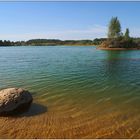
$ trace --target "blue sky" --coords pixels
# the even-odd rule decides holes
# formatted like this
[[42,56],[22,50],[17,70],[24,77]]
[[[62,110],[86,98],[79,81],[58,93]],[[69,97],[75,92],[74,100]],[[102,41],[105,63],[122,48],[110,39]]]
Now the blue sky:
[[107,28],[109,20],[113,16],[117,16],[120,20],[122,27],[122,32],[129,26],[131,36],[140,37],[140,2],[0,2],[0,39],[5,40],[3,39],[10,40],[26,40],[34,38],[52,38],[65,40],[66,39],[92,39],[102,37],[106,37],[107,33]]

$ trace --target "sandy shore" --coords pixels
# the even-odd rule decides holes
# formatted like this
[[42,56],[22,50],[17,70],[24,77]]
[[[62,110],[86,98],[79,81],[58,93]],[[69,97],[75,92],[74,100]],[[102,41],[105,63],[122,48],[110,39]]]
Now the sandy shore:
[[102,50],[140,50],[140,48],[109,48],[97,47],[97,49]]

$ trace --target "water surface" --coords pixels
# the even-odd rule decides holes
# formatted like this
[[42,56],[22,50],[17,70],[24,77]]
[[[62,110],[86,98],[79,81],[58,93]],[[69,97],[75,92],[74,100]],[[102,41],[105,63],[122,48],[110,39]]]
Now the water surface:
[[25,88],[32,92],[34,98],[34,102],[29,111],[16,117],[0,117],[0,138],[140,138],[140,50],[132,51],[108,51],[98,50],[94,47],[90,46],[75,47],[67,46],[31,47],[0,47],[0,88],[15,87],[20,87]]

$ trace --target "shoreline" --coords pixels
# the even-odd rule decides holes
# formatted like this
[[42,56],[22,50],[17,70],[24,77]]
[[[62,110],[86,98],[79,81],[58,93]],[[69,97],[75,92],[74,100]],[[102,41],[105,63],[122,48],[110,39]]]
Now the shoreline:
[[140,48],[108,48],[98,47],[95,49],[102,50],[110,50],[114,51],[119,50],[140,50]]

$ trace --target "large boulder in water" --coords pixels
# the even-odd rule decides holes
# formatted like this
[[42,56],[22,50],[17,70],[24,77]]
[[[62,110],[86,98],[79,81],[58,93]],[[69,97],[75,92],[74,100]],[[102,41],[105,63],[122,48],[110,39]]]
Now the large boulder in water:
[[0,115],[10,114],[18,112],[23,112],[21,111],[26,109],[29,108],[30,105],[33,99],[32,96],[29,91],[25,90],[21,88],[7,88],[9,89],[4,89],[0,91]]

